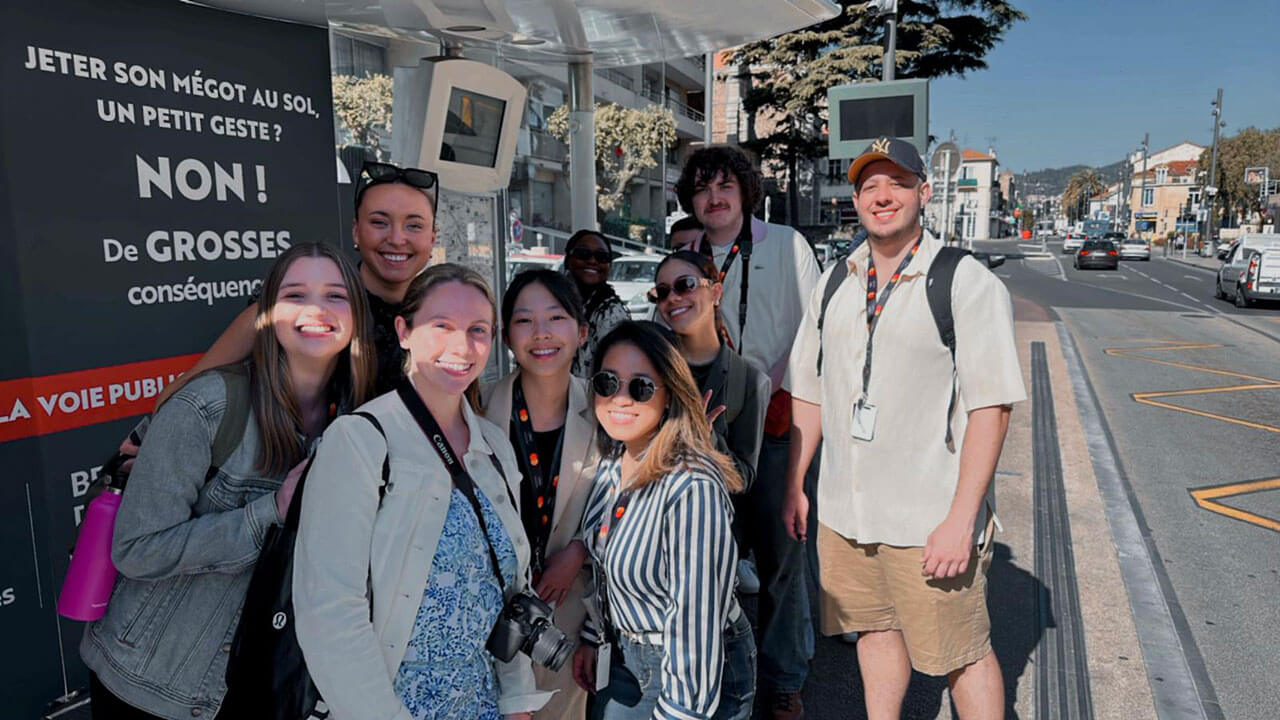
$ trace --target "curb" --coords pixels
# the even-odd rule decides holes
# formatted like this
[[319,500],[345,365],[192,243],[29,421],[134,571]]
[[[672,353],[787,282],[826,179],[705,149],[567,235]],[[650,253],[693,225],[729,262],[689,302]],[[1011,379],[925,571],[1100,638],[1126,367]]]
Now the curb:
[[1172,257],[1165,257],[1164,259],[1184,266],[1194,268],[1209,273],[1216,274],[1217,270],[1214,268],[1210,268],[1200,264]]

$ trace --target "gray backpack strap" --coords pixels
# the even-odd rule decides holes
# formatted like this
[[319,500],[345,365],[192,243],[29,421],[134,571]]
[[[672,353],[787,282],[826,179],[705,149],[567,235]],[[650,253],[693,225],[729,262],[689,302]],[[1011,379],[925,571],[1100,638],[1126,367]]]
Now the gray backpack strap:
[[816,367],[817,375],[821,376],[823,357],[822,336],[827,308],[832,298],[848,274],[848,265],[844,262],[836,262],[825,284],[817,324],[817,328],[819,340],[819,347]]
[[215,473],[230,457],[241,444],[251,408],[250,385],[247,364],[239,363],[214,369],[222,379],[226,390],[226,406],[211,446],[211,455],[210,476]]
[[[948,349],[951,357],[954,375],[955,369],[956,338],[952,302],[952,289],[955,272],[958,265],[971,252],[958,247],[945,247],[940,249],[932,261],[927,275],[926,292],[929,307],[942,342]],[[947,413],[946,443],[949,448],[954,446],[951,425],[951,419],[954,412],[958,391],[954,381]]]

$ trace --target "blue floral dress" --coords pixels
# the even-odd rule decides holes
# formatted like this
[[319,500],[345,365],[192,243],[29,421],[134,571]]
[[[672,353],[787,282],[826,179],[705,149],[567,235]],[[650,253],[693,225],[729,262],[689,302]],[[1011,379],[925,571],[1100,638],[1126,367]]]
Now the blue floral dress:
[[[486,542],[469,501],[460,490],[454,489],[410,641],[394,682],[396,690],[415,720],[452,720],[456,718],[500,720],[497,702],[498,692],[492,657],[484,647],[505,601],[492,571]],[[518,572],[518,561],[510,537],[486,496],[476,488],[479,501],[506,584],[511,585]]]

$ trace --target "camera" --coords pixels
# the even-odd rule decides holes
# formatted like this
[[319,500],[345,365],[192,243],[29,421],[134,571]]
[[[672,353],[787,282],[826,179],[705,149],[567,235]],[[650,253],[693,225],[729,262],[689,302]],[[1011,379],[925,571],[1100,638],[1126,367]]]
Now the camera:
[[503,609],[485,646],[493,656],[504,662],[508,662],[519,652],[524,652],[537,663],[557,672],[563,665],[575,646],[553,623],[553,608],[534,594],[523,592],[512,597]]

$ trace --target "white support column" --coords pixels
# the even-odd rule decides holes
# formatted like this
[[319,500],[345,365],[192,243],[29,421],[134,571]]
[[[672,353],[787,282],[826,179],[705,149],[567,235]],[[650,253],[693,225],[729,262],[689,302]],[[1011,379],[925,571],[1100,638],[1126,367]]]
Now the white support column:
[[593,63],[589,57],[569,63],[570,108],[569,119],[569,163],[571,218],[574,231],[585,229],[598,230],[596,215],[596,193],[594,107],[594,98],[592,84]]

